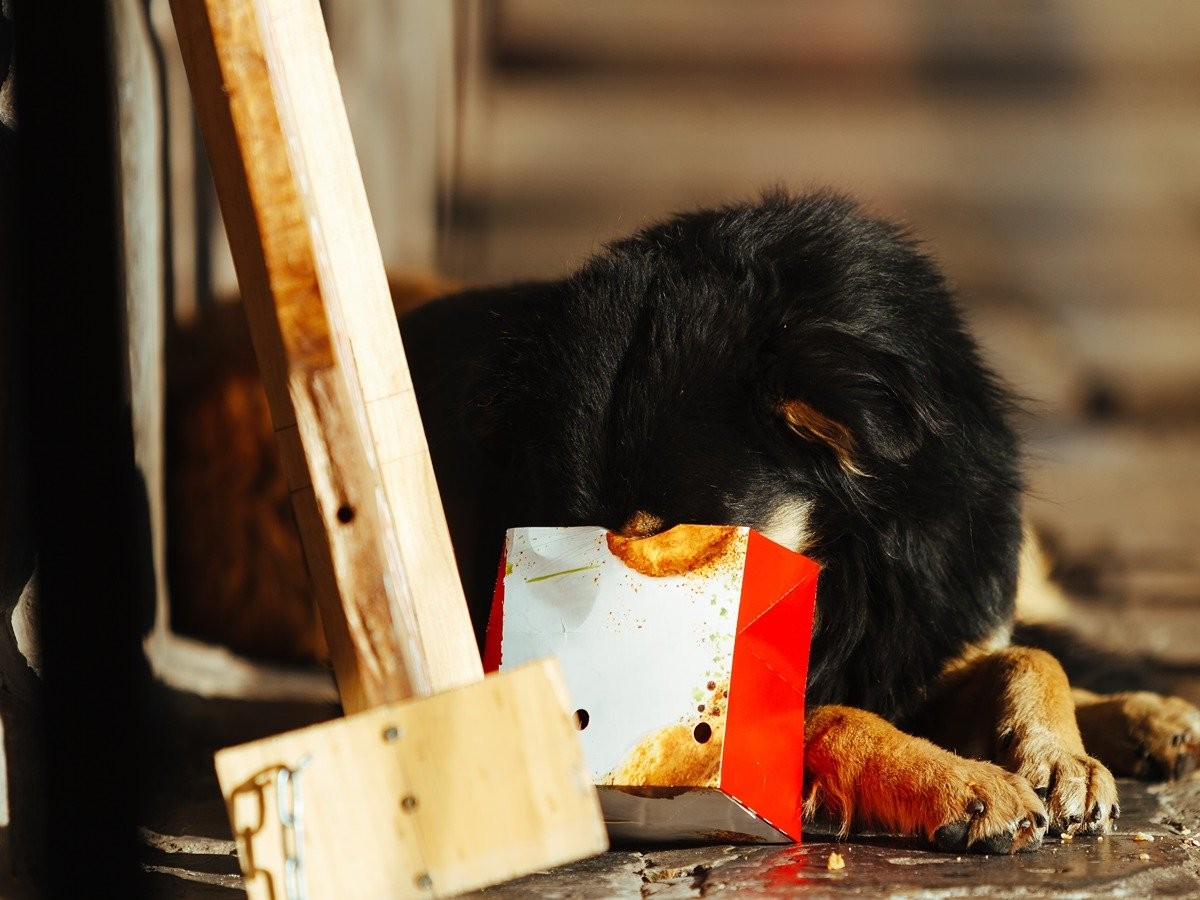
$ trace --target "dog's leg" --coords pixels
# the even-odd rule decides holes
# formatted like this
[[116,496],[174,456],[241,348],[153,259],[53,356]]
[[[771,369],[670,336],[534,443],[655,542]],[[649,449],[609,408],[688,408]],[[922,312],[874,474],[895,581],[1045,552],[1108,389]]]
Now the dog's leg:
[[924,711],[918,731],[944,746],[973,757],[992,760],[1029,781],[1046,803],[1051,828],[1058,831],[1108,832],[1119,813],[1115,780],[1103,764],[1085,753],[1069,682],[1059,662],[1044,651],[1021,647],[1011,647],[971,657],[948,668],[936,695]]
[[1200,709],[1180,698],[1142,691],[1101,695],[1076,688],[1074,694],[1076,713],[1084,744],[1088,751],[1119,775],[1156,780],[1184,778],[1195,770],[1200,759]]
[[841,820],[843,834],[852,826],[880,828],[894,834],[923,836],[944,849],[1000,853],[1037,848],[1048,824],[1044,806],[1028,782],[990,763],[962,758],[925,740],[908,735],[873,713],[841,706],[823,706],[807,711],[805,748],[806,818],[823,809]]

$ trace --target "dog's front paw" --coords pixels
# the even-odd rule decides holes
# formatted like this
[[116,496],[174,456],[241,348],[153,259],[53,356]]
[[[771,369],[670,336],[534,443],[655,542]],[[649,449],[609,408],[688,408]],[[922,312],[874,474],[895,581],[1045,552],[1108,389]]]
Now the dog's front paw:
[[805,817],[810,819],[820,810],[841,820],[843,834],[853,827],[886,830],[889,834],[923,836],[947,851],[1009,853],[1039,847],[1049,822],[1045,807],[1028,782],[992,763],[959,756],[924,739],[908,735],[872,713],[848,707],[820,706],[806,712],[805,777],[806,786]]
[[1085,745],[1088,750],[1118,774],[1152,780],[1182,779],[1195,771],[1200,760],[1200,709],[1180,698],[1147,692],[1133,692],[1100,697],[1078,705],[1077,716]]
[[1120,813],[1116,783],[1111,773],[1101,762],[1089,756],[1070,752],[1052,737],[1013,741],[1001,760],[1005,767],[1025,779],[1045,802],[1052,830],[1067,833],[1103,833],[1111,830]]
[[1036,849],[1042,842],[1048,823],[1045,806],[1026,780],[990,763],[960,758],[948,753],[949,761],[932,793],[928,808],[934,823],[927,829],[941,850],[992,853],[1008,853]]

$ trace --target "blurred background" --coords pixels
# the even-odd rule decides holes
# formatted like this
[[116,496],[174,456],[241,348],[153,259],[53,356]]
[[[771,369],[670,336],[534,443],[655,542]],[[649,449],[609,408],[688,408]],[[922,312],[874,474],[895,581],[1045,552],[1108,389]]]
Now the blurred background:
[[[752,196],[768,186],[828,187],[854,195],[872,212],[905,221],[942,262],[993,365],[1025,402],[1031,518],[1042,535],[1058,578],[1080,605],[1074,621],[1086,635],[1185,670],[1200,660],[1200,350],[1200,170],[1200,5],[1172,2],[955,0],[743,0],[612,0],[603,4],[524,0],[326,0],[323,7],[386,264],[394,273],[435,272],[472,283],[563,276],[609,240],[675,211]],[[165,335],[186,334],[238,293],[164,0],[146,4],[147,73],[156,77],[163,164],[157,196],[164,198]],[[196,373],[167,343],[166,386]],[[160,623],[170,622],[165,586],[159,593]],[[206,347],[202,372],[223,366]]]
[[514,0],[495,6],[489,26],[486,88],[472,113],[481,123],[467,137],[443,252],[454,273],[482,279],[561,275],[605,241],[670,211],[752,195],[766,185],[833,186],[884,215],[905,220],[942,261],[993,364],[1026,402],[1031,516],[1043,532],[1065,586],[1085,605],[1084,629],[1119,646],[1191,665],[1200,658],[1200,295],[1200,8],[1192,4],[1101,2],[818,2],[687,0],[566,5],[547,0]]
[[1200,167],[1200,5],[1182,3],[1069,0],[1065,2],[845,0],[841,2],[674,0],[560,3],[549,0],[510,0],[487,6],[479,90],[467,94],[455,182],[436,257],[443,269],[473,280],[562,275],[604,242],[671,211],[753,195],[766,185],[827,186],[858,196],[871,210],[906,221],[942,261],[993,364],[1026,402],[1031,516],[1043,532],[1064,583],[1088,612],[1080,624],[1109,643],[1187,665],[1200,662]]
[[[1185,665],[1200,661],[1200,300],[1200,5],[1173,2],[957,0],[802,2],[795,0],[614,0],[604,3],[507,0],[455,8],[454,91],[442,93],[452,113],[439,141],[436,209],[426,255],[405,256],[391,236],[383,238],[390,265],[428,267],[472,281],[562,276],[606,241],[673,211],[750,196],[767,186],[828,186],[854,195],[873,211],[906,221],[942,261],[993,364],[1026,402],[1031,516],[1044,534],[1062,582],[1089,612],[1080,622],[1095,637]],[[367,101],[349,104],[358,145],[378,147],[364,158],[377,220],[386,232],[398,210],[380,184],[407,164],[395,146],[378,146],[399,112]],[[329,3],[336,54],[347,26],[381,41],[354,61],[379,86],[400,49],[338,8],[355,3]]]

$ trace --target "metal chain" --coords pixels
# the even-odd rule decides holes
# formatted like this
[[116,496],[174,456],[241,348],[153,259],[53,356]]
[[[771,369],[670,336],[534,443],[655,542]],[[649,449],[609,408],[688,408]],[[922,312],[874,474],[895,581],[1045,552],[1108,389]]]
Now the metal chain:
[[274,785],[276,812],[280,826],[280,836],[283,861],[283,900],[309,900],[305,869],[304,802],[300,775],[312,763],[312,754],[306,754],[293,767],[281,764],[263,770],[250,779],[244,789],[252,791],[258,797],[259,817],[258,826],[237,829],[246,865],[245,878],[251,880],[263,877],[267,882],[267,894],[274,899],[277,895],[274,875],[269,869],[256,867],[251,840],[266,824],[265,796],[268,786]]

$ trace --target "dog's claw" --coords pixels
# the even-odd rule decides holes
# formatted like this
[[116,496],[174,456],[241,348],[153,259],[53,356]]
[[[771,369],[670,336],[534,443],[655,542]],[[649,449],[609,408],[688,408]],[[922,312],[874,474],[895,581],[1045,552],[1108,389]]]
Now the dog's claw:
[[991,764],[955,760],[957,765],[969,769],[959,775],[967,794],[958,808],[966,813],[955,813],[951,806],[949,820],[934,829],[933,838],[938,848],[944,851],[996,854],[1005,854],[1040,847],[1049,820],[1042,802],[1034,793],[1028,782]]

